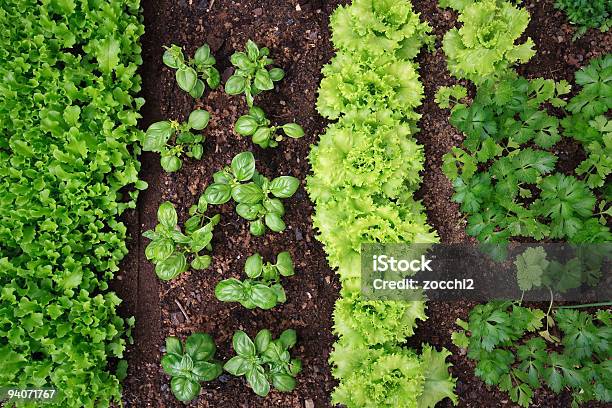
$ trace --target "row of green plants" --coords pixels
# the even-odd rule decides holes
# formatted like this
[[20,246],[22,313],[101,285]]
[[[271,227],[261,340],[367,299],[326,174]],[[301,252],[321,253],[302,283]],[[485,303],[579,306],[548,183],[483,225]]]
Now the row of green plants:
[[[212,242],[214,229],[220,220],[220,215],[206,216],[211,206],[225,204],[233,199],[237,214],[249,222],[249,233],[260,237],[268,231],[281,232],[287,228],[282,218],[286,211],[282,200],[294,195],[301,182],[292,176],[279,176],[271,179],[257,171],[253,152],[247,151],[236,155],[228,165],[213,174],[213,181],[189,210],[189,216],[181,227],[178,214],[172,202],[162,202],[157,213],[158,225],[142,234],[150,240],[145,250],[146,258],[154,263],[157,276],[164,281],[172,280],[188,270],[204,270],[212,264]],[[292,329],[286,329],[274,340],[270,330],[263,329],[252,339],[240,329],[234,333],[232,345],[236,355],[223,364],[214,358],[216,346],[212,337],[205,333],[192,333],[184,343],[174,335],[166,339],[166,352],[161,361],[162,368],[170,378],[170,390],[179,401],[188,402],[198,397],[203,383],[214,380],[225,371],[234,376],[244,376],[251,389],[259,396],[266,397],[272,388],[282,392],[292,391],[296,386],[296,377],[302,369],[301,360],[291,357],[289,351],[297,343],[297,333]],[[299,138],[304,135],[303,129],[295,123],[273,126],[262,109],[253,105],[255,96],[273,88],[273,83],[285,77],[281,68],[268,68],[273,62],[268,48],[261,48],[249,39],[244,50],[234,53],[230,59],[236,70],[225,84],[225,91],[231,95],[244,94],[250,112],[240,117],[233,128],[237,134],[252,137],[252,142],[264,148],[277,146],[283,137],[277,133],[281,129],[288,137]],[[235,302],[248,309],[269,310],[288,300],[280,279],[295,274],[292,257],[287,250],[277,254],[275,263],[265,262],[258,252],[246,258],[244,269],[247,279],[228,278],[217,283],[215,297],[222,302]],[[206,129],[211,114],[203,110],[194,110],[189,116],[187,122],[169,121],[156,122],[149,127],[143,138],[144,151],[160,152],[162,168],[170,173],[182,168],[181,154],[186,150],[187,157],[202,158],[204,136],[196,132]],[[186,59],[181,47],[174,45],[167,48],[163,56],[164,64],[175,70],[177,86],[195,98],[201,98],[207,85],[213,90],[220,85],[216,61],[207,44],[197,48],[193,59]]]
[[[450,123],[465,135],[464,142],[444,156],[443,171],[452,182],[455,191],[453,198],[467,218],[467,233],[483,243],[502,244],[517,238],[539,241],[553,239],[581,245],[577,252],[592,251],[585,261],[575,258],[565,263],[549,261],[543,248],[530,248],[517,258],[517,284],[522,291],[543,287],[549,288],[551,299],[548,311],[524,306],[521,301],[493,302],[478,306],[470,312],[468,321],[456,321],[463,330],[453,333],[453,342],[476,362],[476,375],[487,383],[507,392],[513,402],[528,408],[536,390],[544,386],[557,394],[565,390],[571,391],[573,408],[589,401],[611,402],[609,372],[611,329],[610,312],[605,310],[589,313],[562,306],[553,313],[553,292],[564,292],[584,284],[596,285],[600,271],[593,263],[601,259],[601,250],[583,245],[612,241],[608,225],[612,210],[609,205],[612,189],[609,180],[612,169],[612,127],[609,117],[612,101],[612,54],[596,59],[576,73],[577,92],[570,99],[571,87],[567,82],[540,78],[528,79],[519,76],[513,69],[514,64],[528,61],[535,53],[531,39],[517,45],[529,22],[529,13],[507,1],[487,0],[472,2],[442,0],[439,5],[455,8],[463,25],[448,32],[443,40],[450,72],[457,78],[471,80],[477,89],[468,101],[468,90],[464,86],[440,87],[435,99],[442,109],[450,109]],[[586,155],[574,169],[559,166],[559,145],[565,138],[581,145]],[[493,245],[492,256],[502,261],[508,254]],[[578,3],[558,1],[562,4]]]
[[[134,320],[121,318],[116,312],[121,300],[109,288],[108,283],[119,269],[119,263],[126,253],[126,227],[117,219],[127,208],[134,208],[138,190],[146,188],[146,183],[138,180],[140,132],[137,127],[138,111],[145,101],[134,96],[140,92],[141,79],[136,72],[141,61],[139,39],[143,31],[139,0],[116,0],[97,2],[78,0],[41,2],[33,0],[7,0],[0,8],[0,24],[3,28],[0,46],[0,179],[0,385],[18,389],[53,388],[57,391],[49,407],[79,407],[108,406],[121,403],[120,380],[125,376],[127,365],[122,359]],[[5,402],[4,406],[40,407],[40,401]]]
[[421,182],[419,172],[423,169],[424,155],[422,147],[414,140],[419,114],[414,110],[421,105],[423,90],[414,59],[423,45],[432,45],[431,28],[421,21],[408,1],[354,0],[350,5],[338,7],[331,17],[332,40],[337,53],[323,69],[317,108],[322,116],[334,121],[308,155],[313,172],[307,181],[307,190],[315,205],[314,224],[332,267],[337,269],[342,286],[334,313],[334,333],[339,337],[330,356],[333,376],[340,382],[332,395],[332,402],[351,408],[376,407],[432,407],[447,396],[455,403],[454,381],[448,373],[447,350],[438,351],[424,343],[420,351],[406,347],[404,342],[413,334],[419,320],[426,320],[425,302],[374,301],[363,298],[360,292],[360,244],[370,242],[393,243],[434,243],[439,239],[427,223],[422,204],[412,197]]

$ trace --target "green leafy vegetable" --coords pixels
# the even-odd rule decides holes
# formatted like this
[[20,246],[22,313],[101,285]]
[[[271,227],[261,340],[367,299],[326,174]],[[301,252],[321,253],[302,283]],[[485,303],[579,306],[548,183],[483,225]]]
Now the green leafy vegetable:
[[527,62],[535,53],[533,41],[529,38],[523,43],[516,45],[515,43],[527,28],[530,19],[528,11],[517,7],[507,1],[489,0],[482,0],[474,2],[454,1],[446,1],[442,3],[460,12],[458,20],[463,24],[461,28],[452,28],[445,36],[443,42],[443,48],[447,57],[448,67],[451,73],[458,78],[466,78],[479,84],[491,76],[507,76],[512,65],[518,62],[523,63]]
[[283,140],[283,136],[277,133],[281,128],[287,137],[296,138],[300,138],[304,136],[304,131],[297,123],[290,123],[278,126],[270,126],[271,121],[266,118],[265,113],[262,109],[256,106],[252,106],[249,111],[249,114],[241,116],[237,121],[234,127],[235,132],[244,136],[251,136],[254,143],[264,148],[271,147],[277,147],[279,142]]
[[217,378],[223,372],[222,365],[213,358],[216,351],[215,343],[210,335],[201,333],[194,333],[187,338],[184,346],[178,338],[174,337],[170,337],[166,338],[166,354],[162,357],[161,362],[162,368],[171,378],[170,388],[175,397],[180,401],[185,402],[195,399],[199,394],[201,387],[200,383],[206,381],[211,381]]
[[300,184],[298,179],[290,176],[280,176],[271,180],[262,175],[255,170],[255,160],[252,152],[242,152],[232,159],[231,165],[213,174],[214,183],[206,188],[204,195],[208,203],[217,205],[227,203],[231,198],[237,203],[236,212],[243,218],[250,221],[250,233],[258,237],[265,233],[266,227],[275,232],[281,232],[285,230],[286,226],[282,218],[285,212],[284,206],[280,199],[284,199],[293,196]]
[[296,387],[295,377],[301,372],[302,364],[300,360],[291,358],[289,350],[295,346],[297,339],[296,332],[291,329],[283,331],[278,339],[273,339],[270,330],[265,329],[258,332],[253,341],[244,331],[235,331],[233,338],[233,347],[236,355],[226,362],[223,368],[232,375],[239,376],[245,376],[248,383],[252,389],[257,395],[265,397],[269,393],[271,386],[282,392],[290,392]]
[[247,258],[244,269],[248,279],[241,281],[235,278],[225,279],[218,283],[215,289],[215,296],[220,300],[226,302],[238,302],[247,309],[260,308],[266,310],[270,309],[281,303],[286,302],[286,294],[280,282],[281,275],[286,277],[294,275],[294,269],[292,260],[288,251],[279,253],[275,264],[268,263],[263,264],[262,257],[257,253]]
[[220,81],[220,76],[219,71],[213,66],[217,63],[214,57],[211,53],[210,47],[206,44],[199,47],[196,51],[193,59],[186,61],[181,47],[173,44],[169,47],[167,47],[163,55],[163,63],[167,66],[176,70],[175,76],[177,83],[181,89],[187,92],[194,98],[199,98],[203,95],[205,88],[205,82],[212,89],[218,88]]
[[225,91],[231,95],[245,94],[246,100],[249,107],[253,107],[254,97],[264,91],[271,90],[274,88],[274,82],[280,81],[285,76],[285,72],[279,68],[268,69],[267,66],[271,65],[275,62],[269,57],[270,51],[267,47],[260,48],[252,41],[248,39],[244,52],[236,52],[231,56],[230,60],[235,69],[234,73],[230,77],[225,84]]
[[172,280],[189,268],[188,256],[192,256],[191,265],[192,269],[207,269],[211,263],[211,255],[200,255],[203,250],[213,251],[211,243],[214,226],[219,223],[220,218],[218,214],[210,218],[204,215],[208,205],[204,197],[200,197],[198,204],[191,207],[189,211],[190,217],[185,223],[185,234],[178,225],[178,217],[173,204],[167,201],[161,204],[157,212],[158,224],[154,230],[144,231],[143,236],[151,240],[145,249],[145,256],[155,264],[155,271],[158,277],[163,280]]
[[570,22],[578,26],[578,29],[574,37],[580,37],[590,28],[597,28],[604,32],[608,31],[612,25],[612,4],[606,0],[591,0],[587,1],[581,0],[555,0],[555,7],[565,12]]
[[183,123],[176,121],[166,121],[156,122],[149,126],[143,138],[143,150],[161,153],[161,164],[163,169],[168,172],[177,172],[182,166],[181,156],[184,152],[187,157],[191,157],[197,160],[201,159],[203,154],[203,144],[205,137],[201,134],[192,132],[192,130],[202,130],[207,127],[211,115],[206,110],[195,110],[190,114],[187,122]]

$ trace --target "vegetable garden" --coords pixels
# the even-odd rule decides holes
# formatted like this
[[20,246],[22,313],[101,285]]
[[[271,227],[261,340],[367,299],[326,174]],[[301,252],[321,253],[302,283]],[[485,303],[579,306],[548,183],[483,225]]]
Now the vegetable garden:
[[[0,403],[8,407],[419,407],[603,407],[612,402],[612,324],[608,252],[612,236],[612,122],[612,6],[604,0],[346,0],[231,1],[227,0],[6,0],[0,8],[0,232]],[[509,278],[522,297],[511,300],[377,300],[365,296],[361,245],[370,244],[472,244],[500,263],[508,257],[507,245],[535,244],[515,259],[516,275]],[[554,294],[570,292],[582,285],[601,289],[599,302],[556,301]],[[578,256],[558,263],[541,245],[565,243],[577,249]],[[550,301],[527,301],[522,295],[538,287],[551,294]]]

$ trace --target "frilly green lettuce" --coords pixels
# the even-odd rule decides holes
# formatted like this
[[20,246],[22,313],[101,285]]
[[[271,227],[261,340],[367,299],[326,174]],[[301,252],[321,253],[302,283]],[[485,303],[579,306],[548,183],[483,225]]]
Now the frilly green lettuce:
[[491,75],[500,76],[504,75],[512,65],[518,62],[525,63],[535,54],[533,41],[529,38],[523,44],[515,45],[515,41],[521,36],[527,27],[530,19],[528,11],[519,8],[506,1],[484,0],[467,5],[457,1],[460,12],[458,20],[464,25],[460,28],[454,28],[445,35],[443,42],[443,48],[446,53],[449,71],[458,78],[467,78],[478,84]]
[[410,3],[394,0],[354,0],[350,6],[339,6],[329,20],[332,31],[332,41],[335,47],[340,50],[353,53],[358,52],[369,55],[378,55],[395,52],[397,57],[408,59],[415,58],[423,44],[431,44],[434,38],[427,34],[431,31],[431,27],[426,23],[420,21],[419,14],[414,12]]

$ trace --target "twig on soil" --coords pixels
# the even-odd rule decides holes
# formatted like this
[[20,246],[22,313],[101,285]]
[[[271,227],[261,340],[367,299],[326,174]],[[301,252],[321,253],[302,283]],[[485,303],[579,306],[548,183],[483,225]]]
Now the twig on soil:
[[212,8],[215,2],[215,0],[212,0],[209,6],[207,11],[210,11]]
[[187,322],[190,323],[191,323],[190,319],[185,310],[178,300],[176,299],[174,299],[175,302],[184,316]]

